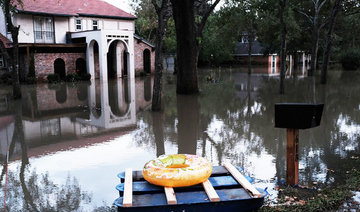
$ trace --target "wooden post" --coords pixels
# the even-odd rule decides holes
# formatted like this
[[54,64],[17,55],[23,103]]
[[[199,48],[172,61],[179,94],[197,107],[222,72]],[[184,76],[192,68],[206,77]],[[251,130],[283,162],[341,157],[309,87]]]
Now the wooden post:
[[288,185],[293,186],[297,184],[298,184],[298,176],[299,162],[298,164],[299,158],[298,154],[299,146],[299,129],[295,129],[289,128],[287,130],[287,166],[286,181]]

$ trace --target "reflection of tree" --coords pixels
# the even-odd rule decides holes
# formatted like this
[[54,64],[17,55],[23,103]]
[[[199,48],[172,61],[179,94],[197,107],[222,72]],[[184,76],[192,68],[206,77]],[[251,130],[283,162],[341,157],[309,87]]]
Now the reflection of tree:
[[[27,153],[27,144],[25,143],[23,130],[22,117],[22,105],[19,103],[14,104],[16,108],[14,133],[10,147],[10,158],[16,148],[19,147],[21,151],[21,163],[20,168],[13,172],[8,172],[7,198],[6,201],[7,203],[5,211],[65,211],[75,211],[80,209],[81,201],[90,202],[90,196],[81,190],[75,178],[71,181],[69,176],[65,185],[59,186],[55,185],[49,178],[49,174],[44,174],[40,177],[34,170],[27,178],[26,175],[30,167],[29,160]],[[2,182],[3,178],[2,176],[0,183]]]
[[[179,152],[186,151],[195,152],[213,160],[214,165],[222,163],[225,159],[234,164],[240,165],[246,168],[252,167],[249,157],[256,156],[261,160],[262,154],[269,154],[273,156],[277,179],[286,178],[286,129],[274,129],[274,104],[280,102],[298,102],[325,103],[321,124],[318,128],[300,131],[300,182],[310,182],[322,176],[330,182],[334,182],[343,180],[340,175],[334,176],[326,172],[326,168],[335,169],[342,169],[342,164],[336,161],[347,161],[349,157],[349,152],[359,152],[359,144],[360,136],[358,132],[346,132],[343,128],[350,129],[354,126],[360,126],[359,99],[360,86],[356,84],[360,79],[360,74],[355,72],[349,73],[332,72],[329,76],[327,85],[320,85],[312,78],[289,78],[285,80],[285,86],[287,90],[285,95],[278,95],[279,79],[267,76],[253,75],[249,78],[247,74],[233,73],[224,72],[216,79],[217,83],[209,83],[200,80],[201,94],[196,98],[187,98],[187,102],[174,95],[174,85],[164,83],[164,98],[165,105],[163,123],[163,133],[164,141],[176,142],[178,137]],[[155,138],[145,132],[153,128],[154,119],[148,113],[144,113],[142,121],[145,126],[141,132],[145,135],[140,139],[142,143],[149,142],[147,146],[159,146],[155,143]],[[205,72],[198,77],[206,76]]]
[[156,148],[156,155],[159,156],[165,154],[164,143],[164,121],[164,112],[162,111],[155,111],[151,113],[152,115],[152,120],[153,132],[155,140]]
[[178,122],[178,153],[196,154],[196,150],[198,134],[199,117],[200,111],[200,106],[198,102],[198,95],[177,95],[177,100]]

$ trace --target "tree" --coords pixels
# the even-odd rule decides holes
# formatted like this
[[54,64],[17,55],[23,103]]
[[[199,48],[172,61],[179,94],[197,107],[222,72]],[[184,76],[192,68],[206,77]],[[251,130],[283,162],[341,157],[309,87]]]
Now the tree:
[[[316,70],[318,57],[317,57],[319,45],[319,41],[320,31],[325,25],[327,21],[322,17],[326,17],[324,16],[320,16],[320,12],[323,7],[327,1],[328,0],[312,0],[313,6],[313,15],[311,15],[301,10],[296,10],[300,13],[304,15],[312,26],[312,34],[311,38],[312,42],[311,61],[311,67],[309,72],[308,73],[309,76],[313,76],[313,75]],[[304,9],[309,10],[309,7]]]
[[[11,34],[12,40],[12,57],[8,56],[10,55],[5,54],[6,60],[10,61],[11,67],[12,78],[13,92],[13,99],[17,99],[21,98],[21,94],[19,76],[19,62],[18,58],[19,56],[18,37],[20,26],[14,26],[12,21],[11,12],[15,9],[13,5],[14,3],[19,5],[23,4],[21,0],[10,1],[12,0],[0,0],[0,3],[2,7],[4,13],[7,26],[8,29]],[[0,45],[1,51],[3,54],[6,50],[4,47],[4,45]]]
[[329,20],[328,32],[327,32],[325,48],[323,55],[323,62],[321,72],[321,82],[322,84],[326,84],[327,73],[327,69],[330,57],[330,53],[332,46],[332,36],[335,23],[335,20],[341,6],[341,2],[342,4],[343,0],[335,0],[331,14]]
[[284,86],[284,82],[286,67],[285,68],[286,58],[286,53],[287,55],[286,46],[286,36],[287,32],[284,14],[285,12],[287,0],[281,0],[279,1],[280,5],[280,16],[281,36],[281,41],[280,60],[280,94],[284,94],[284,90],[285,90]]
[[151,0],[154,7],[158,17],[158,26],[156,30],[156,40],[155,63],[155,73],[153,90],[152,107],[152,111],[157,111],[161,109],[161,97],[162,85],[161,81],[163,68],[163,47],[165,35],[166,30],[168,21],[171,16],[170,0],[163,0],[159,1],[155,0]]
[[202,34],[205,24],[210,14],[213,10],[220,0],[217,0],[212,4],[205,0],[171,0],[176,32],[177,46],[177,88],[176,92],[179,94],[191,94],[198,93],[197,66],[199,51],[199,46],[201,42]]
[[132,0],[131,5],[134,10],[135,14],[137,18],[135,21],[135,32],[148,40],[148,41],[155,42],[156,36],[156,30],[158,22],[157,12],[156,12],[152,2],[152,0]]

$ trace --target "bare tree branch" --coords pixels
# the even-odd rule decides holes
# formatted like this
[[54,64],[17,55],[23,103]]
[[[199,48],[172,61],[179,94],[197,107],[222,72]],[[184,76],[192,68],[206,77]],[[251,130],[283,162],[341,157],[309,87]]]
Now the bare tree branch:
[[216,0],[206,11],[202,16],[201,22],[200,23],[197,28],[197,35],[201,37],[203,29],[206,23],[207,19],[210,15],[211,13],[220,1],[221,0]]
[[315,18],[307,14],[306,13],[296,9],[293,10],[305,16],[311,24],[313,24],[313,20]]

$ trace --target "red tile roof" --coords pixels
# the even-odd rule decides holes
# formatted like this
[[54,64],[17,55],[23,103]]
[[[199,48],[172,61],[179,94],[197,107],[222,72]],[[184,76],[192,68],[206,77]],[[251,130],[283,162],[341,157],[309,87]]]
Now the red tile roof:
[[16,9],[20,12],[27,13],[44,14],[64,16],[88,16],[105,17],[116,18],[131,19],[135,19],[136,17],[108,3],[102,0],[22,0],[23,6],[18,5]]
[[10,40],[0,33],[0,41],[4,44],[5,48],[11,48],[11,44],[12,42]]

